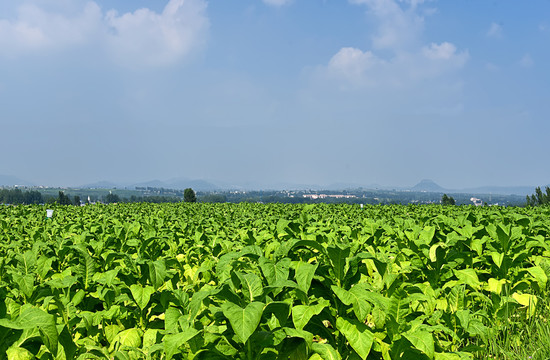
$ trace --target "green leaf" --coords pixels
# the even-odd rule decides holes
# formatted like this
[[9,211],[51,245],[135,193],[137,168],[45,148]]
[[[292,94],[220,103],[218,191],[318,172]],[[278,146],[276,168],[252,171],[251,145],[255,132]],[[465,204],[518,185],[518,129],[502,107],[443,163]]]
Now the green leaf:
[[133,298],[137,305],[141,310],[145,309],[149,302],[151,296],[155,291],[153,287],[149,286],[142,287],[142,286],[138,284],[134,284],[130,286],[130,290]]
[[169,307],[165,312],[165,329],[167,333],[176,333],[178,330],[178,321],[182,314],[180,310],[176,308],[172,307]]
[[504,229],[503,229],[501,224],[496,225],[496,233],[501,246],[504,253],[507,253],[509,246],[510,237],[509,232],[508,232]]
[[288,258],[284,258],[276,263],[264,257],[260,257],[259,262],[261,270],[269,285],[276,285],[288,279],[289,273],[289,269],[291,260]]
[[474,269],[468,268],[469,269],[455,270],[454,269],[454,273],[457,278],[458,278],[459,282],[470,286],[474,289],[479,289],[479,288],[481,284],[478,277],[476,272]]
[[546,285],[548,280],[548,278],[544,270],[538,265],[535,266],[527,269],[530,274],[534,277],[538,284],[540,289],[542,290],[546,289]]
[[242,274],[238,273],[240,278],[242,289],[243,289],[243,293],[248,299],[251,302],[257,297],[262,295],[263,291],[263,287],[260,279],[258,275],[252,273]]
[[415,348],[419,350],[425,354],[431,359],[433,359],[435,351],[434,348],[434,342],[433,335],[429,332],[422,330],[416,329],[413,331],[407,332],[402,335],[412,343]]
[[164,283],[166,276],[166,266],[164,260],[157,260],[155,261],[151,261],[148,263],[149,273],[149,279],[155,290],[161,287]]
[[271,302],[266,305],[263,311],[263,315],[267,316],[274,315],[278,321],[280,326],[285,326],[286,323],[290,315],[290,304],[286,302],[280,301],[275,302]]
[[295,271],[295,278],[299,288],[301,290],[306,294],[307,294],[311,285],[312,280],[316,271],[318,264],[314,265],[306,262],[301,261],[297,261],[292,263],[292,265]]
[[359,321],[365,322],[367,316],[370,312],[372,307],[366,298],[365,294],[367,290],[358,286],[353,287],[348,291],[341,288],[333,285],[331,288],[341,301],[346,305],[353,305],[353,309],[356,316]]
[[419,240],[422,244],[426,245],[430,244],[435,234],[436,230],[434,226],[427,226],[420,232],[419,236]]
[[124,326],[116,324],[113,324],[105,326],[104,334],[106,339],[109,344],[112,344],[117,334],[124,330]]
[[16,346],[12,346],[6,351],[7,359],[8,360],[30,360],[35,359],[34,355],[29,351],[27,349]]
[[502,286],[507,283],[507,279],[502,279],[498,280],[494,278],[489,278],[488,281],[487,288],[489,291],[494,293],[500,295],[502,290]]
[[374,340],[374,337],[372,333],[366,325],[355,320],[349,320],[339,317],[337,317],[336,326],[346,338],[350,344],[350,345],[357,353],[361,359],[365,360],[369,354]]
[[96,267],[95,263],[93,259],[88,252],[85,245],[79,244],[71,247],[76,250],[79,255],[80,262],[76,269],[76,274],[81,278],[84,285],[84,289],[87,290],[96,272]]
[[221,305],[223,314],[229,321],[233,330],[238,337],[239,340],[244,344],[257,328],[261,320],[264,304],[259,302],[252,302],[245,307],[244,309],[233,303],[227,302]]
[[157,337],[159,333],[159,329],[147,329],[144,334],[143,337],[143,349],[145,350],[150,348],[157,343]]
[[320,356],[320,359],[325,360],[341,360],[341,356],[340,355],[330,344],[326,343],[313,343],[311,347],[314,352]]
[[113,340],[113,344],[116,348],[117,343],[123,346],[135,347],[137,348],[141,346],[141,338],[144,332],[140,329],[134,328],[130,328],[132,329],[127,329],[122,331],[117,334]]
[[47,274],[51,268],[52,262],[53,264],[54,259],[53,257],[41,256],[37,261],[37,270],[38,274],[42,280],[46,278]]
[[504,253],[495,252],[491,252],[490,254],[493,261],[498,268],[501,268],[505,255]]
[[336,277],[339,284],[343,281],[345,274],[346,260],[350,253],[350,248],[351,247],[347,246],[343,248],[338,245],[332,245],[327,247],[327,253],[329,257]]
[[76,274],[81,278],[84,285],[84,290],[87,290],[96,272],[96,266],[94,260],[90,255],[86,246],[81,244],[70,246],[78,252],[80,262],[76,268]]
[[29,305],[24,305],[21,309],[21,315],[17,318],[17,322],[29,327],[38,327],[44,344],[52,354],[57,355],[58,345],[58,333],[54,316],[38,308],[33,307]]
[[192,328],[190,328],[180,333],[164,335],[166,336],[163,339],[164,346],[166,354],[166,359],[169,360],[176,354],[179,352],[178,350],[180,346],[181,346],[187,342],[199,333],[199,331]]
[[14,281],[17,283],[19,291],[24,294],[25,298],[29,299],[32,295],[34,291],[34,275],[30,274],[22,275],[18,273],[13,273],[12,276]]
[[536,296],[535,295],[514,293],[511,297],[523,306],[527,306],[529,311],[529,316],[535,315],[534,314],[538,300]]
[[444,243],[438,243],[431,246],[429,252],[429,257],[431,262],[437,262],[438,260],[441,261],[445,254],[443,249]]
[[296,329],[301,330],[306,326],[309,321],[314,315],[318,315],[326,306],[330,304],[328,300],[321,299],[319,303],[315,305],[297,305],[292,308],[292,317],[294,325],[295,325]]
[[78,349],[78,348],[74,342],[72,336],[69,331],[66,325],[65,324],[59,333],[59,327],[58,330],[59,334],[58,339],[59,344],[62,346],[63,351],[65,355],[65,359],[73,359],[75,354]]

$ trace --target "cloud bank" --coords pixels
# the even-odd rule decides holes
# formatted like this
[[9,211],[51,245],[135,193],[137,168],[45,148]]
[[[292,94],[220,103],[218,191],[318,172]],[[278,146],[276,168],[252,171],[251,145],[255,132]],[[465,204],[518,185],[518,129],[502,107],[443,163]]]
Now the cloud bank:
[[120,14],[113,10],[105,11],[94,1],[84,2],[73,0],[68,2],[77,10],[69,11],[67,6],[48,8],[40,2],[26,2],[17,8],[15,17],[11,19],[0,19],[0,57],[17,58],[22,56],[67,49],[79,49],[83,46],[92,46],[98,54],[103,54],[109,59],[123,66],[161,66],[175,63],[188,57],[205,42],[209,25],[209,21],[206,15],[206,2],[202,0],[170,0],[160,13],[144,8],[131,12]]

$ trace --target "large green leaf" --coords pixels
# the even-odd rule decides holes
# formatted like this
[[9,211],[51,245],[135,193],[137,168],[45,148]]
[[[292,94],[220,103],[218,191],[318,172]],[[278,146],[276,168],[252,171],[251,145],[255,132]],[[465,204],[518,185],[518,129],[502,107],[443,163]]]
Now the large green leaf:
[[30,360],[35,359],[35,356],[28,350],[27,349],[16,346],[12,346],[6,351],[7,359],[8,360]]
[[243,293],[247,298],[248,301],[251,302],[257,297],[262,295],[263,291],[263,287],[259,276],[253,273],[248,273],[244,274],[238,273],[241,284]]
[[311,318],[315,315],[320,314],[323,309],[329,305],[329,301],[322,299],[318,304],[314,305],[297,305],[292,308],[292,316],[293,322],[297,330],[302,330],[306,326]]
[[412,343],[415,348],[419,350],[425,354],[431,359],[433,359],[435,351],[434,348],[434,341],[433,336],[430,332],[423,330],[418,329],[414,329],[414,330],[404,333],[403,336]]
[[276,285],[288,279],[289,273],[289,269],[291,260],[288,258],[284,258],[278,261],[276,264],[272,261],[264,257],[260,257],[259,262],[261,270],[269,285]]
[[355,320],[350,320],[338,317],[336,322],[336,326],[346,338],[351,346],[357,353],[361,359],[365,360],[369,354],[375,337],[366,324],[364,324]]
[[348,291],[339,287],[333,285],[331,288],[341,301],[346,305],[353,305],[353,309],[356,316],[359,321],[364,322],[366,319],[372,308],[366,297],[367,290],[358,286],[354,286]]
[[311,285],[312,280],[315,274],[318,264],[312,264],[305,262],[301,261],[297,261],[292,263],[292,267],[294,268],[295,272],[295,278],[299,288],[305,293],[307,294]]
[[548,278],[545,272],[540,266],[537,265],[526,269],[528,270],[528,271],[538,283],[540,289],[546,289],[546,285],[548,281]]
[[341,360],[341,356],[330,344],[326,343],[313,343],[312,345],[312,349],[315,353],[319,355],[322,360]]
[[28,305],[24,305],[21,309],[21,315],[17,318],[16,322],[27,328],[38,327],[44,344],[52,354],[57,355],[58,343],[58,331],[57,331],[55,318],[53,315],[49,314],[41,309]]
[[142,340],[143,330],[135,328],[130,328],[132,329],[127,329],[120,332],[115,336],[111,345],[110,350],[111,351],[118,348],[118,346],[129,347],[133,347],[137,348],[141,346]]
[[190,328],[182,332],[175,334],[170,334],[166,335],[163,339],[164,347],[166,355],[166,359],[169,360],[176,354],[180,352],[178,348],[197,335],[199,331],[195,329]]
[[130,286],[130,290],[133,298],[137,305],[143,311],[147,306],[150,300],[151,295],[155,292],[154,288],[150,286],[143,287],[138,284],[134,284]]
[[240,342],[245,343],[254,332],[260,323],[263,311],[264,304],[259,302],[252,302],[243,308],[233,303],[227,302],[221,305],[223,314],[229,321]]
[[28,299],[31,297],[34,291],[34,275],[32,274],[27,274],[23,275],[18,273],[13,273],[15,274],[12,274],[13,279],[17,285],[20,292]]
[[88,252],[85,245],[79,244],[71,247],[78,253],[80,262],[76,268],[76,273],[81,279],[83,283],[85,291],[87,290],[92,281],[93,277],[96,272],[96,265],[93,259]]
[[158,260],[154,261],[150,261],[148,264],[149,272],[149,278],[151,283],[155,289],[160,288],[164,283],[166,276],[166,266],[164,260]]
[[479,289],[481,284],[477,275],[477,274],[476,270],[469,268],[468,269],[456,270],[454,270],[454,275],[458,278],[459,282],[470,286],[474,289]]
[[332,265],[334,272],[339,284],[343,281],[345,275],[346,269],[346,260],[350,253],[350,247],[343,245],[343,247],[338,244],[326,247],[327,253]]

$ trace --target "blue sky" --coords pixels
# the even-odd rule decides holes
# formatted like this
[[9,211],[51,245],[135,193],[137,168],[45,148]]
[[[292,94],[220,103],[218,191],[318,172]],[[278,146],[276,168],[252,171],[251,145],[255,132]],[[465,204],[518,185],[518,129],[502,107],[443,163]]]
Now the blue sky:
[[547,165],[550,103],[550,1],[542,0],[523,2],[508,1],[338,0],[169,0],[92,0],[16,0],[0,2],[0,123],[2,131],[0,174],[13,175],[46,185],[75,185],[99,181],[132,182],[179,177],[227,182],[271,185],[278,183],[318,184],[347,183],[408,186],[428,177],[448,189],[485,185],[544,185],[550,183],[550,169]]

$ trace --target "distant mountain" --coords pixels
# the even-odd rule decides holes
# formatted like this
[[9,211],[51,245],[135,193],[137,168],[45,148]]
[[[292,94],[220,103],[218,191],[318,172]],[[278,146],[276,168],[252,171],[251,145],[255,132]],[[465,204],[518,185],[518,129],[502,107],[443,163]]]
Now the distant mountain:
[[219,190],[220,186],[214,184],[204,180],[194,180],[183,178],[177,178],[175,179],[167,180],[168,188],[184,190],[183,189],[187,188],[191,188],[197,191],[210,191]]
[[410,190],[415,191],[437,192],[442,192],[447,190],[437,184],[433,181],[428,179],[424,179],[410,189]]
[[148,181],[132,184],[131,187],[146,187],[165,188],[169,188],[168,184],[166,182],[156,179]]
[[0,186],[14,186],[18,185],[27,186],[32,186],[35,184],[32,184],[32,183],[17,177],[9,175],[0,175]]

